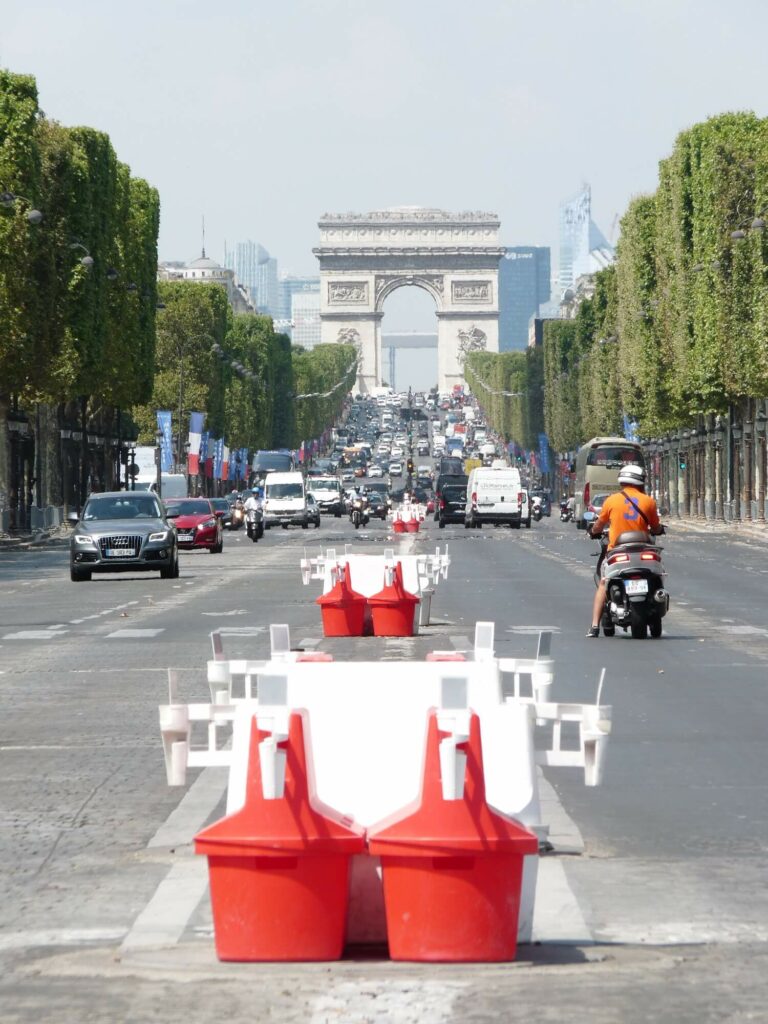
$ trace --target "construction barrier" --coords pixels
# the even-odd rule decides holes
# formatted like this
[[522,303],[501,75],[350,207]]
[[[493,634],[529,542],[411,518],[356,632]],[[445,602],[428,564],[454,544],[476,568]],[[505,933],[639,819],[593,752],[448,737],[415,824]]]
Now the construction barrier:
[[[214,657],[208,664],[211,703],[186,705],[179,701],[177,676],[169,674],[170,702],[159,709],[168,784],[184,785],[188,769],[205,765],[228,767],[227,815],[238,813],[248,802],[254,719],[263,733],[271,720],[276,731],[294,710],[305,709],[311,726],[312,752],[307,754],[307,771],[316,782],[310,793],[326,807],[343,809],[357,828],[372,829],[412,805],[424,777],[424,726],[434,708],[439,729],[454,736],[454,764],[464,752],[472,764],[481,763],[486,800],[501,817],[514,819],[542,840],[547,836],[547,824],[541,821],[536,764],[581,767],[586,785],[599,785],[611,722],[611,707],[599,704],[558,703],[552,700],[553,666],[546,634],[542,634],[536,659],[497,658],[494,652],[494,623],[477,623],[474,645],[463,651],[435,652],[425,661],[326,662],[301,660],[307,656],[291,650],[287,626],[271,626],[272,651],[266,660],[226,659],[223,649],[223,632],[214,636]],[[350,941],[383,941],[387,934],[376,856],[355,854],[352,863],[347,934]],[[530,940],[537,871],[537,855],[525,851],[519,897],[518,940]],[[472,715],[478,718],[483,752],[471,755],[462,739]],[[471,950],[455,946],[435,958],[471,958]],[[458,776],[443,765],[441,779]],[[536,728],[541,728],[540,743],[533,742]],[[492,949],[476,955],[492,960]],[[423,864],[434,866],[428,855]]]

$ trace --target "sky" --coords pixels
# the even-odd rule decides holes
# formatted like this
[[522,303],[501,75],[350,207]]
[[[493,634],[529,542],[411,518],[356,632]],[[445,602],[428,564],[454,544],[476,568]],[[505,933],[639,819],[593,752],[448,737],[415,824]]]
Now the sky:
[[[316,273],[317,218],[324,212],[365,211],[406,204],[497,212],[503,245],[551,245],[556,265],[558,203],[587,182],[592,186],[594,218],[610,241],[631,196],[655,189],[658,161],[670,152],[679,131],[715,113],[747,109],[766,115],[768,84],[764,52],[768,31],[767,0],[376,0],[154,0],[0,0],[0,66],[36,75],[42,110],[65,125],[85,124],[108,132],[120,159],[158,188],[161,196],[160,259],[190,259],[200,253],[201,217],[205,215],[207,253],[223,261],[225,241],[258,240],[292,273]],[[424,329],[422,313],[408,321],[408,303],[393,297],[389,328]]]

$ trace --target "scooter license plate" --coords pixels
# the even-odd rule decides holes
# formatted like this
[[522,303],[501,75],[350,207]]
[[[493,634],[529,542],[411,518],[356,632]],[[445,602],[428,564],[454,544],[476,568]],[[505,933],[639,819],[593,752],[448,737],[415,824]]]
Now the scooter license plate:
[[638,580],[626,580],[625,585],[626,593],[629,595],[644,594],[648,593],[648,581],[644,579]]

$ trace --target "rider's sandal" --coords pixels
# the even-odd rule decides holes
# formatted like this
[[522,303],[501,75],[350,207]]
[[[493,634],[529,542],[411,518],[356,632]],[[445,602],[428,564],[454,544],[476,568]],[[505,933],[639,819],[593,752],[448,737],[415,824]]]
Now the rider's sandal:
[[592,626],[585,635],[587,639],[588,638],[598,638],[600,634],[599,626]]

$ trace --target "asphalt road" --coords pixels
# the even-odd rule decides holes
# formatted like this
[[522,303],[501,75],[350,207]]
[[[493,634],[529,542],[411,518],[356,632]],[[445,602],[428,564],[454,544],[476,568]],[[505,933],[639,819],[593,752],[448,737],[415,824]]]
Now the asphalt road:
[[[355,533],[347,520],[324,519],[320,531],[271,531],[255,546],[242,533],[226,535],[224,554],[184,553],[179,580],[114,575],[72,585],[64,546],[0,551],[0,907],[0,1022],[213,1020],[225,1015],[233,1021],[480,1021],[530,1018],[546,1021],[765,1021],[768,933],[768,790],[764,765],[768,628],[764,611],[768,545],[673,527],[665,542],[672,605],[662,640],[584,639],[592,597],[592,542],[553,516],[527,531],[427,527],[416,543],[421,551],[450,543],[452,569],[433,600],[431,627],[418,637],[389,647],[385,641],[322,641],[314,585],[302,587],[297,564],[305,544],[376,550],[394,543],[382,522]],[[498,653],[532,655],[537,628],[554,629],[555,695],[562,700],[593,700],[602,667],[614,723],[603,787],[586,790],[576,770],[547,770],[551,810],[558,820],[534,946],[521,946],[516,965],[459,967],[391,964],[376,950],[330,965],[221,965],[213,954],[207,893],[183,893],[193,912],[181,918],[172,942],[174,907],[168,904],[162,948],[130,947],[168,878],[192,862],[183,791],[166,787],[156,709],[166,698],[166,668],[179,668],[184,700],[207,700],[205,669],[211,628],[234,627],[226,652],[257,657],[268,653],[268,623],[289,622],[294,644],[332,650],[337,657],[370,658],[373,643],[383,657],[412,656],[470,640],[476,619],[495,620]],[[221,788],[195,786],[209,820],[221,815]]]

